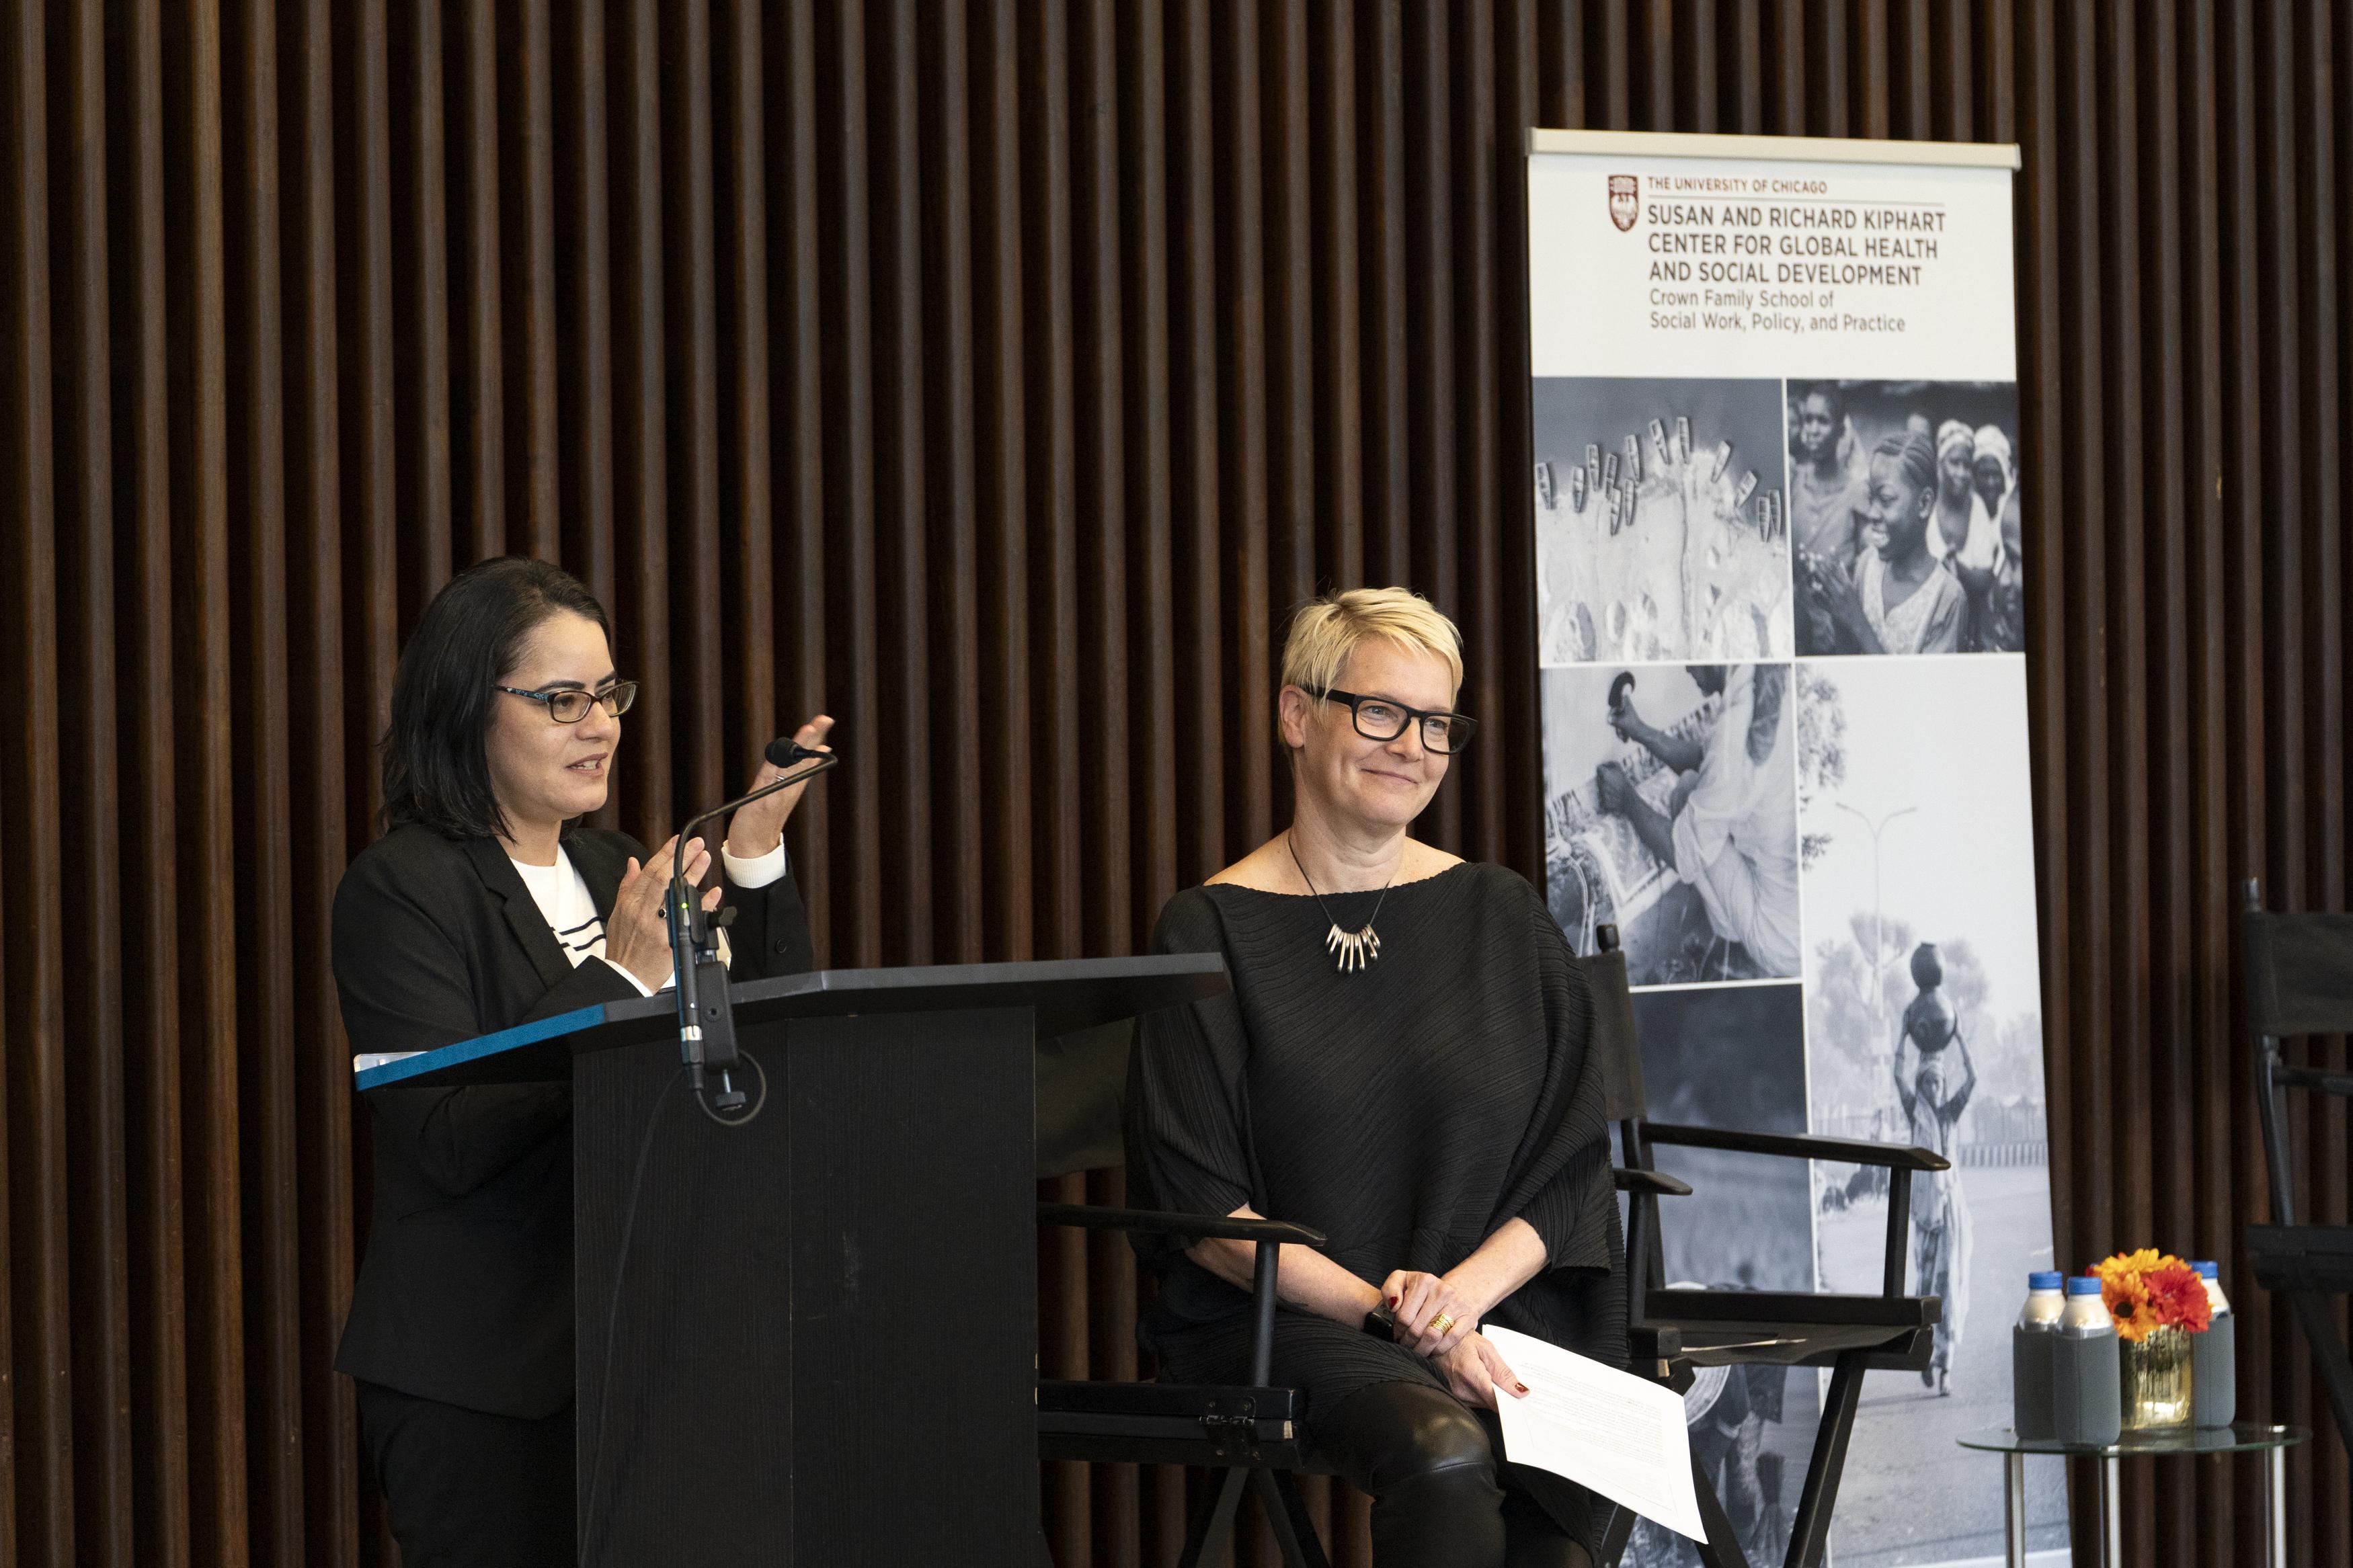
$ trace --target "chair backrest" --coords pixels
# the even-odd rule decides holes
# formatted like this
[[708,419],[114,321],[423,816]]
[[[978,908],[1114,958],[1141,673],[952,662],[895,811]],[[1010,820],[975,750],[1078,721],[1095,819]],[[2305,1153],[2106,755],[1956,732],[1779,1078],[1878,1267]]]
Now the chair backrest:
[[[1629,1169],[1651,1170],[1651,1148],[1641,1129],[1647,1111],[1640,1039],[1626,962],[1615,926],[1604,923],[1596,928],[1598,952],[1579,958],[1594,996],[1595,1031],[1589,1047],[1604,1053],[1606,1117],[1617,1126],[1620,1141],[1619,1162]],[[1628,1201],[1626,1241],[1630,1297],[1639,1316],[1649,1287],[1664,1279],[1663,1250],[1656,1197],[1636,1192]]]
[[1647,1115],[1638,1026],[1634,1016],[1625,954],[1619,949],[1616,927],[1606,924],[1597,927],[1599,951],[1580,960],[1594,995],[1596,1030],[1590,1047],[1604,1052],[1607,1117],[1621,1126]]
[[2242,917],[2246,968],[2246,997],[2250,1029],[2259,1038],[2353,1032],[2353,915],[2317,913],[2287,914],[2250,908]]
[[1039,1179],[1124,1164],[1124,1107],[1134,1021],[1128,1019],[1038,1042],[1035,1049],[1037,1174]]
[[2295,1225],[2292,1154],[2288,1148],[2284,1087],[2322,1087],[2327,1078],[2286,1066],[2279,1049],[2282,1037],[2353,1032],[2353,916],[2324,913],[2277,913],[2263,910],[2260,882],[2247,880],[2242,926],[2247,1023],[2253,1047],[2253,1068],[2274,1224]]

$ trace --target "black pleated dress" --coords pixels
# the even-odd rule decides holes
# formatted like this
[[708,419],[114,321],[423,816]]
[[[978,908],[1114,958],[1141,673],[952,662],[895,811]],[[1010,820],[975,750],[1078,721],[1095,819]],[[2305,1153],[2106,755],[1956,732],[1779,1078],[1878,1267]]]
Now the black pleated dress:
[[[1460,1263],[1510,1218],[1525,1219],[1546,1245],[1546,1267],[1486,1318],[1620,1368],[1628,1354],[1622,1241],[1611,1181],[1601,1063],[1588,1048],[1592,1001],[1562,933],[1528,882],[1504,868],[1470,863],[1389,889],[1378,913],[1381,956],[1366,970],[1343,975],[1324,942],[1330,921],[1315,899],[1219,884],[1181,891],[1163,909],[1155,951],[1223,952],[1233,978],[1230,994],[1142,1019],[1132,1060],[1128,1118],[1130,1201],[1141,1205],[1222,1216],[1241,1206],[1324,1231],[1332,1259],[1377,1287],[1398,1268],[1441,1273]],[[1162,1286],[1138,1332],[1176,1380],[1220,1384],[1248,1380],[1249,1296],[1184,1258],[1181,1244],[1138,1238]],[[1372,1384],[1406,1380],[1445,1388],[1443,1374],[1410,1350],[1324,1318],[1285,1309],[1276,1318],[1274,1380],[1308,1392],[1305,1436],[1314,1443],[1316,1415]],[[1548,1473],[1506,1467],[1503,1484],[1529,1492],[1575,1537],[1592,1549],[1583,1490]],[[1371,918],[1377,892],[1326,896],[1331,913],[1349,931]]]

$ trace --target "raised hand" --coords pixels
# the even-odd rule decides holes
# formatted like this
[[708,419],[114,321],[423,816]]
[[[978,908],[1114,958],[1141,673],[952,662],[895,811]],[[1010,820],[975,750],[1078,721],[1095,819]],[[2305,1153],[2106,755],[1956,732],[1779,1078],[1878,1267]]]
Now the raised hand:
[[[725,840],[727,853],[741,860],[755,859],[773,851],[780,842],[785,824],[807,789],[806,781],[741,808],[732,818]],[[831,750],[821,742],[835,722],[828,715],[819,714],[807,721],[795,732],[794,742],[807,749],[823,752]],[[750,786],[753,790],[785,775],[787,771],[762,758]]]

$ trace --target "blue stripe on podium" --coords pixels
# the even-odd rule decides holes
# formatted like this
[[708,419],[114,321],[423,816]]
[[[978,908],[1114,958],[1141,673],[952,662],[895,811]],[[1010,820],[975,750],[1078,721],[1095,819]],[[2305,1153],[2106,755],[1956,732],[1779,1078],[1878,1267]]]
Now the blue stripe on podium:
[[356,1072],[353,1084],[359,1092],[392,1086],[420,1075],[480,1058],[598,1025],[605,1020],[606,1008],[600,1005],[571,1011]]

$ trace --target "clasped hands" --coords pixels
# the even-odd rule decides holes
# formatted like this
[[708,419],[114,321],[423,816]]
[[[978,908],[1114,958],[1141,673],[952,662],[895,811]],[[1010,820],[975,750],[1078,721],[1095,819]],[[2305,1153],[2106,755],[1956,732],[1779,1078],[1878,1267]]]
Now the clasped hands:
[[1396,1340],[1428,1359],[1443,1373],[1452,1393],[1468,1405],[1496,1409],[1498,1390],[1509,1390],[1518,1398],[1528,1392],[1494,1346],[1477,1331],[1482,1309],[1444,1276],[1416,1270],[1393,1270],[1381,1288],[1381,1295],[1394,1317]]

